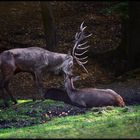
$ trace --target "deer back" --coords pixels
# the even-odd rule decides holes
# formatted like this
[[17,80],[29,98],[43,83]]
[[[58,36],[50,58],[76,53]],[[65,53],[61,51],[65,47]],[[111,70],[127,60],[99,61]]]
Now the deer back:
[[79,107],[83,107],[79,105],[73,102],[72,102],[67,93],[65,90],[58,88],[50,88],[46,90],[44,96],[45,99],[50,99],[58,101],[63,101],[65,103]]

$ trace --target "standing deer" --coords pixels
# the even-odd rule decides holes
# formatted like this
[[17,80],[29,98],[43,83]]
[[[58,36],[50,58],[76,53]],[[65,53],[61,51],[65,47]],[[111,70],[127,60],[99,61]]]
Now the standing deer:
[[[68,75],[72,73],[73,60],[75,59],[79,65],[81,65],[86,71],[87,72],[86,68],[83,66],[88,62],[86,61],[82,62],[81,59],[84,60],[87,58],[79,58],[79,56],[81,56],[86,53],[89,46],[84,47],[84,45],[88,42],[83,43],[81,42],[85,39],[90,36],[92,35],[90,34],[86,36],[84,33],[84,31],[86,27],[83,27],[84,22],[83,21],[80,27],[80,32],[77,32],[75,36],[75,45],[74,45],[72,54],[64,54],[60,53],[52,52],[49,51],[39,47],[19,48],[7,50],[1,53],[0,56],[0,65],[2,77],[0,84],[0,88],[2,92],[2,98],[3,96],[5,106],[9,106],[8,105],[5,95],[5,90],[9,94],[14,103],[17,103],[16,99],[14,99],[14,98],[8,87],[10,79],[16,74],[20,72],[26,72],[31,73],[41,96],[42,96],[43,99],[43,89],[41,81],[42,72],[44,68],[48,72],[53,72],[56,74],[64,73],[62,74],[68,74]],[[77,50],[82,50],[82,53],[76,53],[78,54],[73,53]]]
[[67,92],[67,93],[70,98],[72,102],[80,105],[84,107],[94,107],[111,106],[115,106],[124,107],[125,105],[125,104],[122,97],[114,91],[110,89],[104,89],[88,88],[78,89],[74,87],[73,82],[74,81],[75,81],[80,77],[74,77],[71,75],[66,75],[64,82],[65,88]]

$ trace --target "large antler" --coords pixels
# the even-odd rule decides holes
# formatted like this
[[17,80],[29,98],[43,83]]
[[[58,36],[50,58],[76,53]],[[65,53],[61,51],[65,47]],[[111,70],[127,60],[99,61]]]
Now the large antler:
[[[84,65],[85,64],[89,61],[85,59],[89,58],[88,57],[88,56],[80,58],[77,56],[82,56],[83,55],[87,52],[89,47],[91,47],[89,45],[84,47],[81,46],[83,46],[88,43],[87,42],[87,41],[83,43],[80,42],[87,38],[91,36],[92,34],[87,35],[87,37],[84,33],[84,29],[85,30],[87,26],[83,27],[84,21],[81,23],[80,30],[80,32],[77,32],[75,36],[75,44],[73,48],[72,54],[75,59],[79,65],[83,67],[86,72],[88,73],[88,72]],[[83,53],[78,53],[74,52],[77,50],[75,49],[83,51],[81,52]]]

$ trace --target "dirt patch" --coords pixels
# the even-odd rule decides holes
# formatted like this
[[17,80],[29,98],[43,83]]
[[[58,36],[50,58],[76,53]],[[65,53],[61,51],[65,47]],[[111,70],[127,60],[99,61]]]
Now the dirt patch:
[[[49,101],[43,101],[45,102],[40,101],[32,102],[32,101],[28,103],[22,103],[24,104],[12,106],[11,110],[8,111],[8,110],[5,109],[6,112],[10,114],[8,118],[3,116],[3,114],[0,114],[1,115],[0,124],[0,128],[10,128],[15,127],[19,128],[20,127],[31,126],[37,124],[47,123],[47,122],[52,120],[55,117],[63,117],[73,115],[77,115],[87,113],[85,112],[89,109],[83,108],[81,108],[67,104],[58,102],[57,101],[49,105],[46,103]],[[16,114],[14,116],[10,115],[12,114]],[[4,111],[4,110],[0,110],[3,111]],[[10,112],[12,113],[9,113]]]

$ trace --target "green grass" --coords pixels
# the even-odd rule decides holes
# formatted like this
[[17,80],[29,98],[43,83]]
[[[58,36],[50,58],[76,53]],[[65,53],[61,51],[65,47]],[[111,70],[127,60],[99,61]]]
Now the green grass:
[[[44,119],[40,118],[44,112],[42,111],[46,108],[48,108],[51,106],[55,106],[64,107],[64,104],[61,102],[50,101],[52,100],[49,101],[38,101],[34,103],[29,101],[28,102],[20,101],[16,108],[12,107],[6,110],[1,110],[0,113],[0,120],[8,120],[13,121],[17,119],[32,122],[32,119],[37,122],[35,125],[31,126],[17,128],[13,125],[14,126],[10,128],[0,129],[0,138],[140,138],[140,106],[131,106],[124,108],[114,107],[98,108],[93,108],[88,111],[84,114],[80,115],[61,117],[56,117],[50,120],[48,118]],[[26,115],[27,112],[34,110],[34,116],[32,116]],[[44,120],[44,123],[42,123],[42,120]]]

